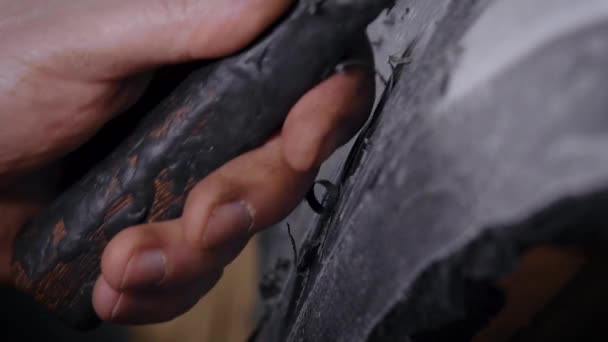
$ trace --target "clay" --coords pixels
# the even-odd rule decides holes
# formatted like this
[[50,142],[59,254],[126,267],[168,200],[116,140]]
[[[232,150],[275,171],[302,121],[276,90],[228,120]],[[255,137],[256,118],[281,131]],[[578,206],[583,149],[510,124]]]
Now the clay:
[[131,134],[104,159],[73,184],[43,212],[21,231],[15,244],[13,275],[16,287],[32,297],[70,326],[80,329],[89,329],[97,326],[99,321],[91,307],[91,291],[100,270],[100,256],[105,245],[121,230],[137,224],[179,217],[188,191],[201,179],[231,159],[258,146],[280,127],[288,111],[303,94],[330,74],[372,20],[386,7],[392,5],[392,0],[311,0],[299,2],[278,26],[252,46],[237,55],[202,67],[193,72],[157,107],[144,117]]
[[[608,131],[606,90],[608,51],[608,14],[598,19],[600,2],[510,1],[415,1],[398,2],[395,24],[409,22],[401,16],[407,6],[419,17],[445,7],[424,29],[411,57],[412,62],[403,69],[377,112],[376,124],[364,132],[335,181],[343,181],[341,198],[332,211],[310,218],[310,229],[301,246],[299,264],[289,277],[281,298],[258,328],[254,341],[468,341],[502,308],[503,294],[493,285],[514,270],[521,256],[535,246],[550,245],[572,247],[608,241],[606,204],[608,197]],[[564,23],[563,16],[547,17],[551,13],[594,13],[590,19],[526,46],[526,51],[500,67],[485,65],[483,75],[471,75],[470,68],[486,62],[487,53],[503,43],[505,34],[521,31],[522,15],[506,16],[505,8],[516,13],[517,4],[524,5],[526,15],[532,3],[539,5],[538,19],[529,21],[540,32],[549,18],[555,25]],[[481,41],[466,39],[471,32],[481,32],[494,38]],[[294,227],[306,227],[305,222],[292,220]],[[538,330],[532,328],[525,337],[537,336]],[[508,22],[497,29],[498,18]],[[558,327],[557,332],[572,330]],[[565,6],[556,12],[554,6]],[[462,91],[452,88],[466,86]]]

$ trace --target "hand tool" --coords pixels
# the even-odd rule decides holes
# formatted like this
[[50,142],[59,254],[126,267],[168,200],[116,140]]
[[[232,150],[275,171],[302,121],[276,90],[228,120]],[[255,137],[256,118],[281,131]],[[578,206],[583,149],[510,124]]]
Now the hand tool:
[[79,329],[92,329],[100,323],[91,305],[91,291],[100,271],[100,256],[105,245],[121,230],[134,225],[179,217],[187,194],[198,181],[228,161],[260,145],[280,127],[289,110],[301,96],[328,75],[370,23],[385,9],[393,6],[393,0],[302,0],[297,2],[287,15],[263,37],[240,53],[209,64],[193,72],[165,99],[141,121],[133,132],[110,154],[64,192],[47,208],[22,229],[15,243],[12,271],[15,286],[28,294],[70,326]]

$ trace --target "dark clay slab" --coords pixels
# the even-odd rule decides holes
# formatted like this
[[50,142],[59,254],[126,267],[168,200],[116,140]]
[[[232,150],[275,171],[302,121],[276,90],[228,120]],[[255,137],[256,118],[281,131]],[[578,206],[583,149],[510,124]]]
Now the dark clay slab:
[[[341,198],[332,211],[319,217],[299,252],[300,256],[282,295],[274,302],[252,341],[467,341],[501,308],[501,293],[492,287],[495,281],[512,271],[523,253],[537,244],[576,245],[608,240],[606,228],[608,188],[608,100],[605,94],[608,76],[608,14],[601,20],[601,1],[580,3],[535,0],[457,1],[445,1],[448,7],[415,48],[412,60],[400,73],[379,110],[376,124],[367,131],[349,159],[358,161],[344,165]],[[561,26],[566,16],[570,20],[585,7],[593,14],[590,20],[582,19],[572,26]],[[412,16],[425,11],[430,1],[403,1],[411,6]],[[497,48],[501,66],[489,68],[485,57]],[[471,43],[467,33],[488,34],[484,44]],[[524,5],[525,10],[506,22],[507,12]],[[539,37],[538,32],[554,32],[528,45],[525,38]],[[522,30],[510,40],[498,33]],[[486,14],[501,8],[491,21]],[[521,27],[527,15],[533,25]],[[569,15],[551,15],[558,8]],[[515,54],[519,42],[526,48]],[[505,52],[498,48],[509,43]],[[537,16],[529,17],[535,7]]]

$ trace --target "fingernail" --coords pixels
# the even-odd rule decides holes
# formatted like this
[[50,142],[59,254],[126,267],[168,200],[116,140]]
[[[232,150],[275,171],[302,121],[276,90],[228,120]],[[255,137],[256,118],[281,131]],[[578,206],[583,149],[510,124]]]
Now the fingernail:
[[136,287],[150,285],[158,285],[164,280],[166,272],[166,258],[163,252],[159,250],[150,250],[139,253],[133,256],[129,261],[124,276],[123,274],[122,288]]
[[358,60],[352,59],[354,60],[347,60],[340,63],[336,65],[334,69],[335,73],[346,73],[349,69],[354,68],[370,69],[375,71],[373,64],[363,60]]
[[113,308],[111,312],[111,316],[110,320],[112,321],[116,319],[120,313],[122,298],[123,298],[123,294],[120,294],[120,295]]
[[211,248],[223,243],[248,235],[252,229],[254,224],[254,209],[242,201],[218,206],[212,213],[207,223],[203,237],[203,243],[206,248]]

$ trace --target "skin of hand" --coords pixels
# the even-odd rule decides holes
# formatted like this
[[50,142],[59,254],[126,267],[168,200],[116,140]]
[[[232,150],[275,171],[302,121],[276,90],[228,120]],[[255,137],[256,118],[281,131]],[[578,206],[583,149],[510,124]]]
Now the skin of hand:
[[[12,242],[20,227],[57,195],[62,160],[96,134],[106,123],[132,106],[145,90],[155,69],[167,65],[221,57],[236,52],[251,42],[290,8],[292,0],[43,0],[0,0],[0,164],[0,210],[3,220],[0,230],[0,281],[9,282],[9,266]],[[120,324],[145,324],[168,321],[189,310],[219,279],[223,270],[241,251],[253,234],[283,219],[296,207],[310,187],[322,162],[337,148],[350,140],[365,122],[373,104],[374,81],[372,68],[350,67],[324,81],[301,98],[291,110],[281,131],[262,146],[229,162],[200,182],[189,194],[182,217],[175,220],[131,227],[118,234],[105,248],[102,258],[102,271],[93,293],[93,305],[100,318]],[[370,47],[363,43],[352,58],[372,60]]]

